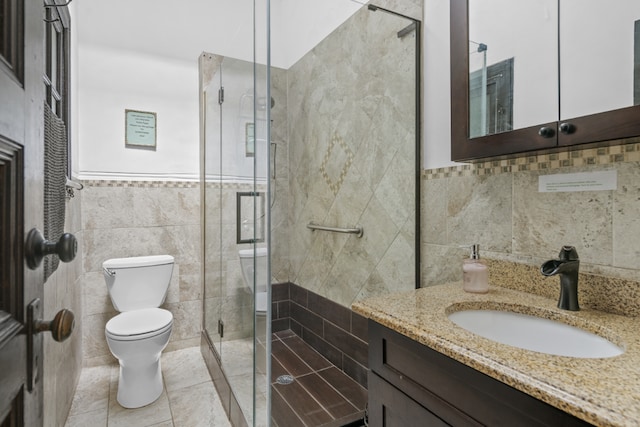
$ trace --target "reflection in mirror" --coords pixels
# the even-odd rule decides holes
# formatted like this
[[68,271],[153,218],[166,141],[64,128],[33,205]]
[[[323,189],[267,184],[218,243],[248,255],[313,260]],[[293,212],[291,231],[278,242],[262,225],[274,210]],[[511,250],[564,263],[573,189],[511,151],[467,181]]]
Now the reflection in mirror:
[[472,138],[499,133],[556,120],[558,111],[557,88],[557,0],[545,0],[533,2],[526,0],[469,0],[469,137]]
[[257,243],[264,242],[265,208],[265,194],[262,192],[236,192],[236,243],[240,244],[245,243]]
[[637,49],[637,22],[640,18],[640,2],[636,0],[617,0],[613,2],[598,0],[561,0],[560,5],[560,78],[561,100],[560,119],[564,120],[638,105],[634,98],[634,85],[637,89],[637,55],[633,56]]
[[640,105],[640,20],[636,20],[634,24],[634,105]]

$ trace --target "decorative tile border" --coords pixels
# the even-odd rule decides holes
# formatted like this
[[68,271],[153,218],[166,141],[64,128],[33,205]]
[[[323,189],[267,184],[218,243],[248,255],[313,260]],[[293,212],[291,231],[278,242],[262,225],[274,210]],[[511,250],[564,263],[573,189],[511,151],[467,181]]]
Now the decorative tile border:
[[[82,180],[82,184],[87,187],[100,187],[129,188],[200,188],[200,181],[153,181],[131,180]],[[254,184],[249,182],[244,183],[234,182],[210,182],[206,184],[206,188],[241,189],[245,190],[254,188]],[[256,188],[261,191],[265,191],[266,185],[257,185]]]
[[492,175],[524,171],[539,171],[552,170],[565,167],[591,166],[640,161],[640,136],[620,141],[622,145],[561,152],[538,155],[524,155],[520,157],[511,159],[491,160],[457,166],[422,170],[422,178],[426,180],[479,175]]
[[81,183],[88,187],[117,187],[128,188],[132,187],[145,188],[198,188],[201,184],[197,181],[151,181],[129,180],[85,180]]

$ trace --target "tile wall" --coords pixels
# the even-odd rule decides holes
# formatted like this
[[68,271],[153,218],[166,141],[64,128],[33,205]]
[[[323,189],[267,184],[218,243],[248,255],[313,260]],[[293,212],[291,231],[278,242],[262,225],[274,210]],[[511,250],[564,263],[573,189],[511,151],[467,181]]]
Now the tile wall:
[[75,236],[78,242],[78,252],[75,260],[69,263],[60,263],[54,274],[50,276],[44,286],[44,296],[43,319],[52,319],[58,311],[64,308],[69,309],[73,312],[76,318],[75,328],[70,338],[61,343],[54,341],[49,333],[44,333],[43,342],[44,358],[43,362],[44,412],[44,427],[54,427],[63,425],[72,403],[73,394],[81,372],[82,364],[82,345],[83,325],[82,288],[83,284],[82,263],[83,234],[81,220],[81,208],[82,192],[74,191],[74,198],[67,198],[65,217],[65,232],[70,232]]
[[171,283],[164,307],[173,313],[174,319],[172,337],[166,351],[199,345],[202,316],[202,294],[200,276],[200,191],[198,182],[114,181],[84,181],[85,188],[82,192],[82,225],[84,240],[82,255],[84,276],[83,285],[83,362],[86,367],[115,362],[108,348],[104,334],[104,328],[108,320],[117,314],[111,303],[104,280],[101,266],[103,261],[110,258],[164,254],[175,256],[175,264]]
[[[414,98],[414,39],[410,36],[400,39],[396,33],[409,22],[382,12],[376,14],[363,7],[287,71],[287,81],[289,168],[289,281],[347,307],[359,298],[414,286],[415,190],[415,173],[414,104],[405,100]],[[306,226],[311,222],[331,226],[346,227],[363,226],[365,235],[360,239],[352,235],[311,231]],[[275,276],[278,281],[287,280],[281,276]]]
[[[557,257],[562,245],[575,245],[581,260],[580,272],[614,278],[636,280],[640,269],[640,221],[638,217],[640,198],[640,138],[620,141],[627,144],[603,148],[594,148],[552,154],[525,156],[509,160],[491,161],[448,168],[424,170],[422,176],[422,286],[461,280],[461,262],[467,251],[458,246],[480,243],[481,255],[488,258],[538,266],[545,260]],[[617,190],[549,193],[538,191],[538,179],[541,175],[596,171],[611,170],[617,172]]]
[[273,284],[272,293],[272,331],[276,332],[290,329],[339,369],[366,388],[367,384],[368,362],[368,332],[367,319],[339,304],[293,283]]

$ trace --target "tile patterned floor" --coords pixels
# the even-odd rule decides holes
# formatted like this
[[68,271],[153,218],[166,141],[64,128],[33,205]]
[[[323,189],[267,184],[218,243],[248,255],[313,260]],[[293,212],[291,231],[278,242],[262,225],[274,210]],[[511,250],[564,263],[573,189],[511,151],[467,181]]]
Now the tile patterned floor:
[[139,409],[124,409],[116,401],[119,367],[115,365],[83,368],[72,405],[65,427],[145,427],[149,426],[162,427],[231,427],[219,399],[201,355],[199,346],[162,354],[162,369],[165,388],[160,398],[152,404]]
[[[280,427],[293,427],[342,426],[363,419],[367,398],[367,390],[338,369],[291,331],[289,330],[274,334],[272,342],[272,370],[271,374],[272,400],[272,414],[273,424]],[[293,383],[285,385],[276,382],[278,377],[285,374],[294,377]]]

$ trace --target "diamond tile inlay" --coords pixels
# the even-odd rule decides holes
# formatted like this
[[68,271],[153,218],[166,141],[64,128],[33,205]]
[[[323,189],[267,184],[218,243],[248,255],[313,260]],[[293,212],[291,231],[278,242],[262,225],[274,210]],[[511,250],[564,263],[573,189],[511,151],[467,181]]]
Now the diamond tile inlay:
[[[320,171],[325,181],[334,194],[337,195],[353,161],[354,155],[342,138],[338,135],[334,134],[329,143],[320,168]],[[340,151],[334,148],[339,145]]]

